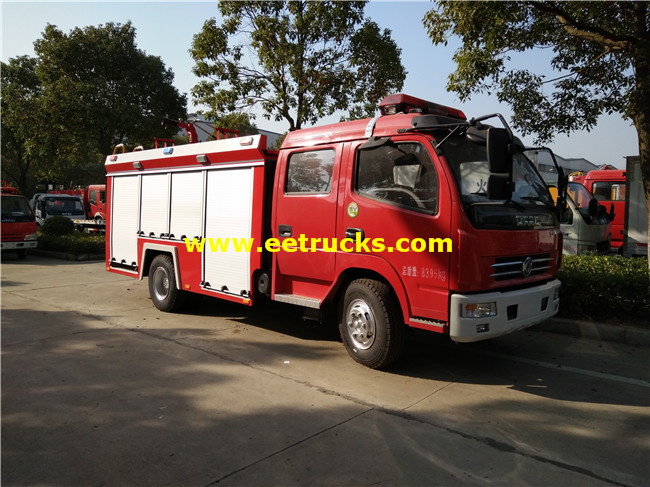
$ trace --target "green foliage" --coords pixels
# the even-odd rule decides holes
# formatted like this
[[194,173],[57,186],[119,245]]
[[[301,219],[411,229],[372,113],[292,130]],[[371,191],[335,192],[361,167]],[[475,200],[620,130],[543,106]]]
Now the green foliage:
[[253,1],[219,1],[219,9],[224,21],[219,25],[214,17],[206,21],[201,32],[194,36],[191,53],[196,62],[193,73],[203,79],[192,89],[195,101],[210,106],[207,117],[219,119],[224,113],[237,112],[259,105],[267,118],[288,121],[290,130],[300,129],[305,123],[314,123],[320,118],[342,110],[351,116],[372,115],[380,97],[401,89],[406,74],[400,60],[401,51],[391,38],[389,29],[381,31],[375,22],[364,19],[365,2],[305,1],[279,2]]
[[645,259],[633,258],[626,258],[616,255],[609,256],[584,255],[580,256],[564,256],[562,267],[558,275],[562,283],[560,298],[560,315],[569,318],[592,319],[597,321],[616,320],[650,324],[650,273]]
[[66,217],[57,215],[47,218],[43,223],[41,229],[42,233],[49,235],[56,236],[69,235],[75,231],[75,226],[72,220]]
[[279,150],[282,145],[288,133],[289,132],[285,132],[279,137],[276,140],[269,148],[269,149],[274,150]]
[[45,120],[42,119],[40,102],[41,88],[36,72],[37,59],[22,56],[17,58],[10,59],[7,64],[1,62],[1,74],[0,83],[1,96],[0,103],[2,118],[0,141],[2,157],[1,171],[3,180],[9,180],[15,183],[20,194],[30,194],[29,190],[34,186],[35,182],[33,172],[44,155],[46,146],[40,137],[44,128]]
[[[629,117],[644,106],[637,97],[637,74],[650,53],[650,45],[646,40],[648,20],[648,3],[643,2],[469,2],[437,1],[437,8],[427,14],[424,23],[434,44],[446,43],[450,36],[460,36],[462,45],[453,56],[458,68],[450,77],[448,87],[464,100],[474,93],[496,91],[499,100],[509,103],[515,112],[514,123],[525,134],[536,133],[540,142],[549,141],[557,133],[592,127],[601,113],[617,112]],[[558,76],[549,80],[544,73],[534,73],[524,68],[508,68],[513,53],[530,51],[544,49],[554,53],[548,71],[554,70]]]
[[[475,93],[495,92],[500,101],[508,103],[514,111],[513,124],[525,135],[534,133],[539,144],[553,140],[555,134],[593,128],[601,114],[619,113],[633,122],[638,134],[640,159],[648,212],[650,216],[650,43],[648,39],[650,24],[650,2],[612,1],[559,2],[555,1],[515,2],[464,2],[439,0],[436,7],[425,16],[424,23],[434,44],[446,43],[451,36],[461,38],[462,44],[453,56],[458,69],[449,77],[448,88],[465,100]],[[512,60],[519,53],[535,54],[543,51],[552,53],[553,57],[544,73],[535,73],[525,68],[527,60],[522,57]],[[553,71],[551,79],[545,75]]]
[[248,114],[241,112],[233,112],[217,118],[213,122],[216,127],[229,129],[238,131],[240,136],[249,135],[254,135],[258,133],[258,130]]
[[75,232],[65,235],[56,235],[40,233],[38,237],[38,249],[67,253],[75,255],[103,255],[105,251],[105,236],[102,234],[87,234],[79,232]]
[[165,134],[160,124],[162,117],[185,118],[186,99],[172,86],[173,74],[158,57],[147,55],[136,47],[135,29],[128,21],[125,25],[109,23],[95,27],[75,28],[67,35],[52,25],[47,25],[40,39],[34,42],[35,58],[23,57],[9,60],[8,64],[2,64],[2,135],[3,169],[15,182],[31,186],[20,188],[26,194],[31,194],[34,180],[44,183],[84,185],[101,181],[105,178],[104,159],[116,144],[152,146],[154,136],[172,136],[172,128]]

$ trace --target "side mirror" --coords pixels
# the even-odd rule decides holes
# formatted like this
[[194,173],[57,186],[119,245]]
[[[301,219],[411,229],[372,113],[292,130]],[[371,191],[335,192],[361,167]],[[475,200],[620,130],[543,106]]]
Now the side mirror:
[[610,207],[609,216],[610,221],[614,221],[615,215],[616,217],[614,210],[614,204],[612,203]]
[[595,199],[591,199],[589,203],[588,210],[588,212],[589,216],[594,217],[597,215],[600,205],[598,201]]
[[510,176],[507,174],[490,174],[488,179],[487,192],[488,199],[493,200],[508,200],[512,193],[512,185],[510,181]]
[[506,173],[511,174],[512,168],[512,160],[511,147],[512,141],[509,132],[503,128],[490,127],[488,130],[486,146],[489,165],[489,169],[491,173]]

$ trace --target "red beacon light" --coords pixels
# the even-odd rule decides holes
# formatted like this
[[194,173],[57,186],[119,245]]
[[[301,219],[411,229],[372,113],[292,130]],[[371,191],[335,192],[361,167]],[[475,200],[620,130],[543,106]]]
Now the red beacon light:
[[4,180],[3,179],[0,183],[0,191],[4,194],[17,194],[18,192],[16,188],[11,186]]
[[404,94],[395,94],[385,97],[379,104],[380,112],[382,116],[389,115],[393,115],[399,113],[410,113],[429,114],[449,117],[466,120],[465,114],[460,110],[434,103]]

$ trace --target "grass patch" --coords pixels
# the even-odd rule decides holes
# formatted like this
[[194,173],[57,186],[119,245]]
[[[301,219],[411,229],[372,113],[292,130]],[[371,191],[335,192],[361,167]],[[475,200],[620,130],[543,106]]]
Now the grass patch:
[[104,234],[87,234],[79,232],[75,232],[67,235],[55,235],[43,233],[39,233],[38,238],[38,249],[53,251],[76,255],[104,255],[105,251],[105,238]]
[[562,267],[558,274],[562,284],[559,316],[578,319],[591,319],[596,321],[621,322],[630,322],[650,327],[650,275],[647,258],[627,258],[616,255],[609,256],[583,255],[581,256],[564,256]]
[[76,231],[74,223],[68,218],[61,216],[54,216],[46,219],[38,234],[38,248],[43,250],[60,252],[77,256],[84,255],[105,255],[105,234],[89,234]]

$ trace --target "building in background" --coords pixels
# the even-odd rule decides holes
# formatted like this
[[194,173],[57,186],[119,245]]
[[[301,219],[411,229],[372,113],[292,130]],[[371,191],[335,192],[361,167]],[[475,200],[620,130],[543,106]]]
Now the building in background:
[[[555,184],[557,181],[557,172],[549,151],[536,151],[528,151],[526,154],[536,166],[545,182]],[[556,154],[554,154],[559,165],[567,176],[572,173],[578,171],[586,173],[599,167],[584,158],[564,158]]]
[[[200,114],[193,113],[188,115],[188,122],[194,122],[197,132],[199,142],[203,142],[209,139],[213,129],[212,123],[208,121]],[[259,134],[267,136],[267,148],[273,147],[275,143],[282,135],[274,132],[262,129],[256,128],[256,133],[242,134],[240,135],[252,135]],[[181,135],[185,135],[185,131],[181,131]],[[223,127],[227,129],[231,127]]]

